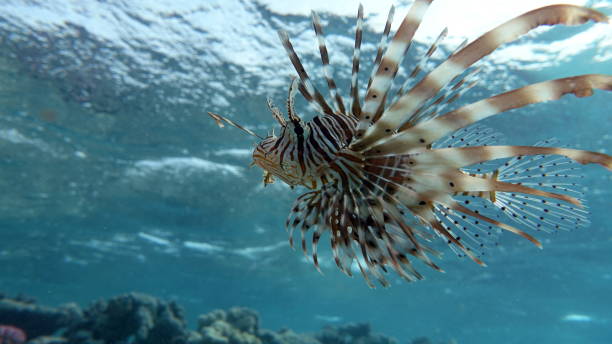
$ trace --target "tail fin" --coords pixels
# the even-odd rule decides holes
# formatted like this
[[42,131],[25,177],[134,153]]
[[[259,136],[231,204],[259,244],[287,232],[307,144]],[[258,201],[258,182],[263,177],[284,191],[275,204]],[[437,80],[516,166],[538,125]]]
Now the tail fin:
[[[537,155],[533,156],[518,156],[507,161],[497,171],[499,181],[516,184],[538,189],[544,191],[565,194],[579,199],[583,195],[579,190],[580,186],[579,181],[583,176],[578,173],[579,164],[566,157],[550,155]],[[495,204],[506,214],[516,222],[524,226],[537,231],[552,232],[559,230],[568,230],[580,227],[584,227],[589,224],[588,211],[575,205],[559,200],[541,196],[507,192],[496,192]],[[544,146],[554,144],[554,139],[536,143],[536,146]]]

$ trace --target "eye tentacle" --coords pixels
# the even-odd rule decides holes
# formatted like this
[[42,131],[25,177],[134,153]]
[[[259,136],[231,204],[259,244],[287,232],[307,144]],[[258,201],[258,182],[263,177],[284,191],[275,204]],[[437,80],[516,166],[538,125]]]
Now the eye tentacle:
[[265,139],[251,130],[244,127],[234,122],[223,116],[210,112],[208,112],[208,115],[214,119],[216,123],[219,127],[223,128],[224,126],[223,122],[225,122],[232,126],[237,128],[245,132],[250,135],[258,138],[262,140]]

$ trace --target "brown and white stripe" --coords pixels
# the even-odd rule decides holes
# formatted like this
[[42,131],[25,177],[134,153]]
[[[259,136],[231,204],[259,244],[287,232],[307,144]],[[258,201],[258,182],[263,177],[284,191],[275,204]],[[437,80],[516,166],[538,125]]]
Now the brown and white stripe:
[[435,173],[446,170],[456,168],[460,168],[482,162],[498,159],[529,155],[558,155],[565,156],[581,164],[597,164],[602,166],[609,170],[612,170],[612,156],[601,153],[574,149],[553,147],[529,146],[476,146],[472,147],[441,148],[408,155],[410,161],[412,161],[412,170],[420,170]]
[[427,52],[423,55],[418,63],[417,63],[395,95],[391,102],[393,103],[408,90],[411,83],[415,81],[416,76],[423,70],[424,70],[426,65],[430,60],[431,56],[437,51],[439,45],[446,37],[448,33],[448,29],[446,27],[439,35],[434,42],[430,47]]
[[[560,24],[571,25],[583,24],[591,20],[597,22],[608,22],[608,18],[600,12],[586,8],[570,5],[554,5],[533,10],[511,20],[486,33],[452,56],[431,72],[406,94],[386,110],[378,121],[368,128],[361,138],[357,133],[357,141],[352,144],[353,149],[359,151],[366,149],[379,140],[385,138],[391,132],[398,128],[424,103],[455,77],[466,70],[471,65],[503,44],[511,41],[539,26]],[[375,88],[367,96],[378,95]],[[384,87],[377,90],[384,91]],[[361,130],[368,126],[361,126]],[[366,96],[366,107],[368,100]]]
[[336,103],[336,113],[341,114],[345,114],[346,112],[343,100],[341,96],[338,92],[329,64],[329,59],[328,50],[326,45],[322,27],[320,19],[318,15],[313,10],[312,17],[313,27],[318,41],[320,54],[324,73],[325,77],[332,99],[334,99]]
[[566,94],[573,94],[579,97],[590,97],[596,89],[612,91],[612,75],[591,74],[546,81],[530,85],[497,95],[462,107],[429,121],[422,122],[413,127],[405,129],[392,136],[383,143],[372,146],[366,154],[382,155],[387,154],[402,154],[418,147],[424,147],[434,142],[440,138],[459,129],[470,125],[491,116],[531,104],[559,99]]
[[430,0],[416,0],[411,7],[408,13],[400,25],[396,33],[385,52],[370,84],[366,93],[365,100],[357,130],[356,138],[359,139],[364,131],[369,127],[379,109],[383,106],[390,88],[404,56],[407,51],[416,31],[420,24],[427,9],[432,1]]
[[322,114],[330,114],[334,113],[332,109],[328,104],[323,96],[312,83],[309,76],[294,49],[288,36],[287,32],[280,30],[278,34],[282,44],[295,69],[299,76],[301,81],[299,89],[304,97],[316,110],[318,112]]
[[363,7],[360,3],[358,11],[356,25],[355,40],[352,61],[351,81],[350,92],[350,98],[351,114],[356,117],[359,117],[361,112],[361,106],[359,96],[358,77],[360,64],[360,60],[361,46],[363,34]]
[[381,61],[383,53],[384,53],[387,47],[390,33],[391,27],[393,20],[395,11],[395,7],[392,5],[389,10],[384,29],[379,42],[377,49],[377,53],[374,60],[372,70],[366,88],[367,90],[370,86]]

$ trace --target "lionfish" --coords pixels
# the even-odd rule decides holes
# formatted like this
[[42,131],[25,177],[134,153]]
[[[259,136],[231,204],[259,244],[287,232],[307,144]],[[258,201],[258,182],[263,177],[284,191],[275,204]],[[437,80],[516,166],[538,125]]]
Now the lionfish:
[[[393,37],[389,34],[395,8],[389,12],[362,104],[359,98],[358,78],[363,30],[363,6],[358,7],[350,87],[350,99],[346,104],[331,73],[328,52],[320,19],[313,11],[312,20],[318,43],[324,76],[333,102],[328,102],[311,80],[285,31],[279,31],[279,37],[299,78],[294,77],[289,87],[286,118],[268,98],[268,107],[281,128],[278,137],[273,133],[265,138],[218,114],[208,113],[222,128],[225,122],[261,139],[253,151],[253,164],[264,169],[264,184],[273,183],[275,176],[292,187],[300,185],[310,190],[297,198],[286,222],[292,248],[294,230],[300,229],[303,254],[311,247],[313,264],[320,271],[316,247],[324,233],[329,233],[334,260],[339,269],[349,276],[358,269],[372,288],[372,276],[383,286],[390,284],[384,276],[391,269],[408,282],[424,278],[412,265],[417,259],[436,270],[443,271],[432,259],[441,255],[431,244],[437,237],[446,242],[457,255],[464,256],[483,266],[484,249],[497,244],[496,235],[504,230],[519,235],[541,248],[541,243],[527,231],[553,232],[585,226],[589,221],[575,183],[577,164],[599,164],[612,171],[612,156],[601,153],[550,146],[554,141],[541,142],[532,146],[495,145],[498,134],[476,123],[488,117],[531,104],[556,100],[567,94],[583,97],[591,96],[595,89],[612,90],[612,76],[599,74],[580,75],[536,83],[506,92],[448,111],[443,110],[477,83],[474,64],[500,46],[542,25],[576,25],[588,22],[610,22],[604,14],[591,9],[570,5],[553,5],[533,10],[501,24],[468,44],[464,42],[428,73],[422,70],[448,31],[443,31],[396,92],[391,92],[398,70],[427,9],[434,0],[415,0]],[[294,99],[298,91],[318,114],[306,122],[295,112]],[[311,245],[307,244],[306,235],[311,230]]]

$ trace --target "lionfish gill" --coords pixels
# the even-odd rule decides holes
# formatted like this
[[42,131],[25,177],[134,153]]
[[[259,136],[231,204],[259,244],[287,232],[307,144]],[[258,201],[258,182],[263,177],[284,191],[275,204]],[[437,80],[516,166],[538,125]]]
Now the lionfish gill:
[[[519,235],[541,248],[541,244],[530,232],[553,232],[587,225],[589,221],[574,180],[578,164],[598,164],[612,171],[612,156],[596,152],[556,147],[554,141],[539,142],[531,146],[496,145],[497,133],[475,122],[530,104],[556,100],[567,94],[583,97],[591,96],[595,90],[612,90],[612,76],[600,74],[580,75],[536,83],[506,92],[448,111],[443,110],[476,84],[478,69],[472,66],[500,46],[542,25],[579,25],[590,21],[610,23],[605,15],[592,9],[568,5],[553,5],[533,10],[501,24],[468,44],[461,44],[443,61],[426,74],[422,69],[446,34],[444,30],[401,85],[393,86],[401,63],[432,0],[415,0],[393,37],[389,35],[395,8],[390,10],[363,99],[359,97],[358,77],[363,29],[363,7],[358,7],[349,98],[344,100],[331,73],[327,48],[319,16],[313,12],[312,21],[318,42],[323,71],[331,103],[313,84],[286,32],[280,30],[279,37],[297,74],[289,85],[286,116],[268,100],[268,107],[281,128],[278,136],[273,133],[265,138],[218,114],[208,113],[221,126],[227,123],[261,139],[253,153],[254,164],[264,169],[264,184],[270,184],[276,177],[290,186],[303,186],[309,190],[296,199],[286,223],[292,247],[294,230],[299,228],[304,255],[310,247],[315,268],[319,269],[317,246],[324,233],[329,234],[334,260],[339,269],[349,276],[358,269],[372,288],[374,278],[387,287],[386,273],[391,269],[408,282],[424,278],[412,265],[416,260],[441,271],[432,258],[441,256],[431,243],[441,238],[456,253],[484,266],[484,249],[496,244],[496,234],[506,231]],[[298,91],[318,115],[306,122],[295,112],[294,99]],[[305,237],[312,232],[310,245]]]

